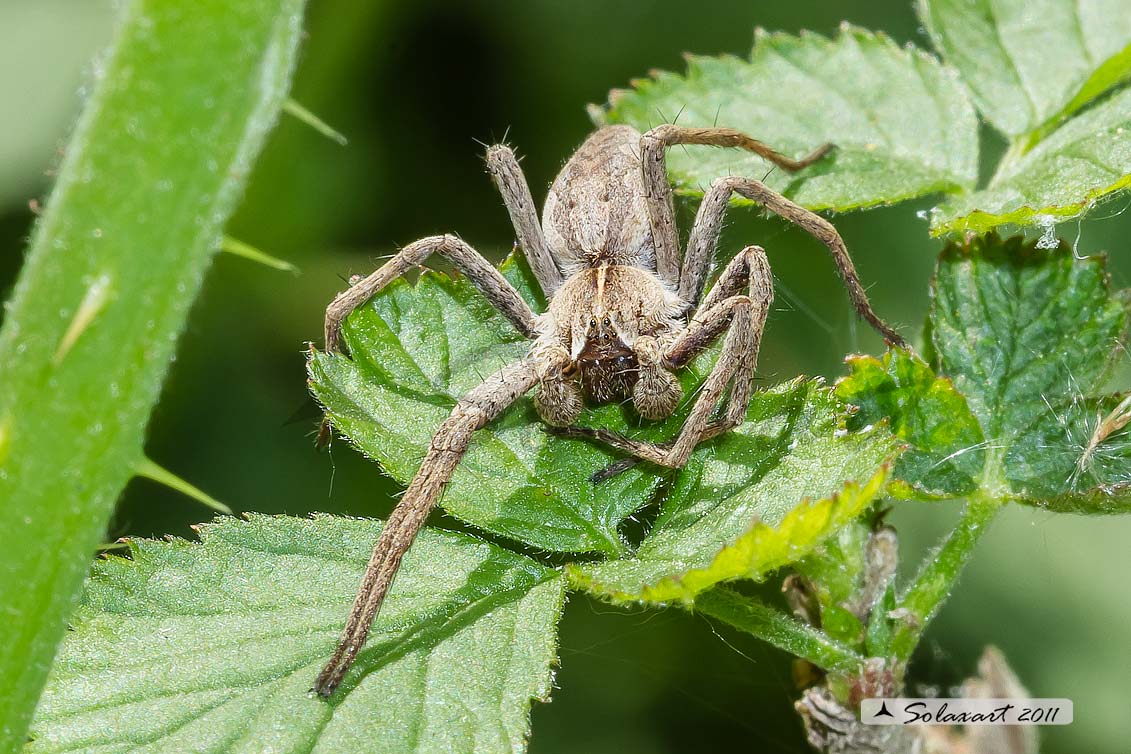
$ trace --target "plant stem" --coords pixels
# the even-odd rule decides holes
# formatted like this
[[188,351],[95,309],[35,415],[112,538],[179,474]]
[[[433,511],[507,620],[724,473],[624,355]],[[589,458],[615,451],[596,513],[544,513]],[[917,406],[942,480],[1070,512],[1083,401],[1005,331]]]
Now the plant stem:
[[142,460],[146,426],[192,304],[255,159],[284,102],[300,38],[303,0],[198,0],[190,4],[158,0],[122,2],[115,43],[98,65],[97,82],[67,147],[56,184],[32,236],[31,246],[0,329],[0,633],[0,754],[23,750],[30,718],[116,500]]
[[897,628],[893,643],[893,653],[898,660],[905,662],[909,659],[926,627],[949,595],[963,568],[972,555],[974,547],[1001,506],[1000,501],[980,490],[969,499],[958,524],[935,550],[926,557],[914,581],[899,600],[898,609],[905,612],[906,620]]
[[828,671],[850,673],[858,672],[864,658],[849,647],[830,638],[822,632],[755,599],[744,596],[727,587],[717,587],[699,595],[694,602],[694,611],[716,618],[734,627],[758,637],[775,646],[810,662]]

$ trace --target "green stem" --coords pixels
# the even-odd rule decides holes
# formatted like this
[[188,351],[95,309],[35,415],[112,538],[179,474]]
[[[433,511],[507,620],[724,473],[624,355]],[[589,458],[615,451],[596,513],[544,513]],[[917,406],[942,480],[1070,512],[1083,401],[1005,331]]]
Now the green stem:
[[832,639],[820,631],[754,599],[746,597],[726,587],[717,587],[699,595],[694,602],[694,611],[720,620],[734,627],[758,637],[773,645],[828,671],[848,673],[858,672],[865,659],[849,647]]
[[949,595],[964,566],[969,560],[976,544],[1001,506],[997,500],[983,492],[977,492],[968,502],[957,526],[925,560],[914,581],[899,601],[898,609],[905,614],[905,619],[897,630],[893,642],[894,656],[905,663],[917,645],[924,630]]
[[70,140],[53,190],[32,236],[31,245],[0,331],[0,647],[0,754],[23,750],[32,712],[116,501],[142,459],[146,426],[189,312],[227,220],[236,206],[255,159],[284,102],[300,36],[304,0],[198,0],[190,4],[160,0],[122,2],[115,42],[98,67],[97,83]]

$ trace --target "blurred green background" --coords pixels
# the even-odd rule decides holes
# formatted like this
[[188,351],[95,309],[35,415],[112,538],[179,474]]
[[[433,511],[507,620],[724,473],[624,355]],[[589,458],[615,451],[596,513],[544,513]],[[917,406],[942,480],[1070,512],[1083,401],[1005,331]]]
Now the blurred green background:
[[[831,34],[842,20],[886,32],[896,40],[929,47],[908,0],[683,3],[672,0],[501,0],[395,3],[312,0],[294,97],[349,136],[345,149],[286,117],[272,137],[229,233],[302,267],[297,278],[222,254],[197,304],[149,432],[148,455],[237,509],[298,514],[316,510],[384,517],[397,489],[341,442],[329,454],[314,452],[310,435],[317,419],[305,389],[303,344],[320,338],[322,309],[350,274],[367,272],[395,248],[423,235],[452,230],[496,258],[510,250],[514,238],[501,203],[483,170],[481,145],[509,134],[539,201],[558,168],[591,127],[583,107],[653,68],[683,70],[681,52],[747,55],[754,27]],[[1083,519],[1012,508],[996,522],[916,659],[912,691],[943,690],[970,674],[985,643],[999,644],[1034,695],[1074,698],[1077,723],[1044,731],[1045,752],[1127,752],[1131,741],[1131,588],[1131,519]],[[677,610],[641,612],[618,610],[579,596],[566,608],[554,702],[534,709],[532,752],[809,751],[794,712],[789,657],[752,639]],[[82,100],[94,60],[113,34],[111,0],[3,0],[0,4],[0,297],[7,298],[21,261],[36,199],[41,199]],[[784,224],[740,211],[734,213],[723,241],[731,252],[752,241],[768,248],[778,280],[778,297],[763,352],[761,376],[767,384],[803,373],[838,377],[845,353],[879,350],[878,339],[857,326],[822,247]],[[836,218],[880,313],[917,338],[926,309],[928,280],[939,243],[928,239],[922,201]],[[107,536],[192,535],[189,526],[209,514],[195,504],[148,481],[134,481],[127,490]],[[1114,283],[1131,285],[1131,218],[1124,198],[1059,229],[1083,253],[1112,250]],[[957,514],[957,503],[897,506],[894,516],[910,568]],[[984,151],[992,158],[1002,146],[987,132]]]

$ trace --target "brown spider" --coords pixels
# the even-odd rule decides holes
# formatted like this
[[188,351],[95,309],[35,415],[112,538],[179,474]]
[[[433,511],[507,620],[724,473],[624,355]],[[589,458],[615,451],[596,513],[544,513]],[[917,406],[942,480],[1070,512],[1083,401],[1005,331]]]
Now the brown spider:
[[[452,235],[428,237],[410,244],[379,269],[337,296],[325,311],[326,351],[339,350],[342,319],[396,278],[437,252],[463,273],[518,330],[533,341],[528,356],[495,372],[462,398],[436,432],[420,468],[379,536],[337,650],[316,679],[314,690],[327,697],[336,689],[361,648],[402,560],[470,444],[473,435],[535,386],[534,404],[542,419],[561,433],[605,443],[632,456],[611,468],[613,474],[639,459],[670,468],[682,467],[697,444],[739,425],[746,414],[762,333],[773,294],[771,271],[763,248],[747,246],[725,267],[707,297],[702,298],[729,200],[736,193],[800,226],[829,248],[856,311],[890,342],[902,345],[902,338],[874,314],[841,237],[831,224],[751,178],[718,178],[703,197],[681,261],[665,158],[666,148],[682,143],[748,149],[787,171],[796,171],[820,159],[832,148],[829,144],[796,161],[733,129],[659,126],[642,135],[628,125],[602,127],[588,138],[566,164],[550,188],[540,225],[531,193],[513,151],[503,144],[489,148],[486,159],[529,263],[549,302],[547,312],[537,316],[496,268],[465,242]],[[682,394],[674,373],[725,332],[726,337],[719,356],[677,437],[665,444],[645,443],[606,430],[571,427],[585,405],[630,399],[641,417],[657,421],[674,413]]]

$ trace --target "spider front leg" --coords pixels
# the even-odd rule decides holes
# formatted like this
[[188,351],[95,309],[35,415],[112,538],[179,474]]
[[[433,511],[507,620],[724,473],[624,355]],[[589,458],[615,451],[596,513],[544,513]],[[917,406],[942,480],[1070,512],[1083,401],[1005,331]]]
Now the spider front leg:
[[[691,411],[679,433],[671,442],[660,444],[638,441],[608,430],[571,427],[554,431],[565,436],[595,440],[628,453],[636,458],[670,468],[683,467],[697,444],[739,425],[746,414],[763,331],[773,296],[772,276],[764,250],[755,245],[745,249],[729,264],[715,287],[723,292],[736,289],[744,284],[748,295],[731,295],[719,300],[713,295],[695,315],[688,326],[673,342],[664,355],[664,362],[672,369],[683,368],[695,356],[726,331],[726,339],[716,364],[704,382]],[[619,462],[595,475],[594,481],[600,481],[624,470],[631,464]],[[725,405],[719,418],[712,420],[716,406],[725,399]]]
[[526,303],[495,266],[464,241],[453,235],[443,235],[423,238],[407,246],[380,268],[335,297],[325,311],[325,347],[328,352],[339,351],[341,323],[349,314],[406,271],[421,264],[435,252],[450,262],[475,285],[486,298],[525,336],[532,338],[537,336],[537,318]]
[[727,128],[688,128],[668,124],[656,127],[642,136],[642,156],[649,209],[657,251],[657,262],[662,276],[678,288],[680,296],[693,307],[699,300],[715,255],[720,232],[731,194],[738,193],[802,228],[828,248],[856,311],[889,342],[901,346],[907,346],[902,337],[873,311],[843,240],[832,224],[816,214],[792,202],[757,180],[738,177],[726,177],[716,180],[702,200],[689,239],[681,270],[675,270],[678,245],[670,187],[666,171],[666,148],[680,144],[706,145],[741,148],[755,153],[781,168],[792,172],[808,166],[822,158],[833,148],[827,143],[800,160],[794,160],[777,153],[764,144],[736,130]]
[[831,254],[854,309],[866,321],[888,342],[901,347],[908,347],[903,337],[874,312],[842,237],[832,224],[820,216],[794,203],[756,179],[731,176],[717,179],[703,198],[690,237],[682,271],[679,291],[681,296],[693,301],[700,295],[711,263],[730,196],[736,193],[761,205],[775,214],[800,227],[827,247]]
[[800,160],[792,159],[777,152],[767,145],[735,129],[719,127],[703,128],[683,127],[665,123],[652,129],[641,136],[641,158],[648,211],[652,223],[653,237],[656,251],[657,271],[661,278],[674,287],[679,287],[680,281],[678,232],[675,224],[672,191],[666,169],[666,151],[668,147],[680,144],[688,144],[738,148],[754,153],[786,171],[794,172],[817,162],[834,148],[830,143],[822,145]]
[[538,381],[538,370],[533,359],[528,358],[502,368],[464,396],[435,433],[419,470],[385,524],[374,548],[337,648],[316,679],[313,690],[323,696],[330,696],[341,682],[362,647],[397,572],[402,558],[413,542],[431,510],[438,501],[470,444],[473,433],[498,416]]
[[536,278],[547,296],[551,296],[562,284],[564,277],[548,248],[529,187],[514,152],[505,145],[496,145],[489,148],[486,154],[488,169],[503,199],[519,241]]

